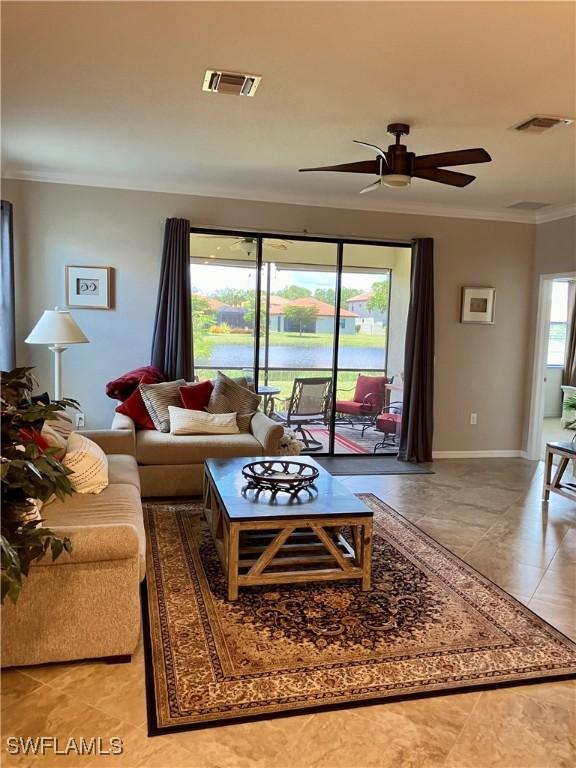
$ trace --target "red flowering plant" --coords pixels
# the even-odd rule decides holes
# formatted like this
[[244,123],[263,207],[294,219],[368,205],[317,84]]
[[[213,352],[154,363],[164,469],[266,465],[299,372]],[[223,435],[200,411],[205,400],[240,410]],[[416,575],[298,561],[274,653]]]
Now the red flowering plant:
[[76,401],[65,399],[46,403],[34,401],[31,396],[35,383],[30,368],[17,368],[9,372],[1,372],[1,454],[0,458],[2,514],[0,541],[1,567],[1,603],[7,595],[14,604],[17,600],[22,586],[23,577],[28,575],[32,561],[42,556],[50,550],[53,561],[64,551],[71,552],[71,541],[67,538],[61,538],[48,528],[43,527],[38,507],[54,495],[61,499],[73,492],[68,476],[71,472],[54,456],[58,449],[50,448],[41,433],[43,423],[68,407],[78,407]]

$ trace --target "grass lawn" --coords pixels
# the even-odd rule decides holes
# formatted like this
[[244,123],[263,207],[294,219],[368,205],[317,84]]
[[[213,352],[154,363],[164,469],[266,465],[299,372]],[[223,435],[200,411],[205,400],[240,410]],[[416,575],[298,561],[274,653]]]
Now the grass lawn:
[[[325,371],[291,369],[269,371],[268,386],[279,387],[280,393],[275,396],[275,409],[284,410],[286,405],[278,401],[289,398],[292,393],[294,378],[329,377],[330,373]],[[371,370],[361,371],[342,371],[338,373],[338,383],[336,399],[341,400],[352,400],[358,375],[377,376],[383,375],[381,371]],[[215,376],[215,370],[199,367],[194,370],[200,380],[209,379]],[[238,369],[227,369],[221,368],[221,372],[233,379],[243,375]],[[260,372],[260,382],[264,384],[264,371]]]
[[[284,332],[270,332],[269,338],[271,346],[320,347],[331,347],[333,343],[333,334],[302,333],[301,337],[298,333]],[[342,333],[339,338],[340,347],[371,348],[382,348],[386,342],[386,332],[373,335],[361,334],[348,334]],[[253,345],[253,333],[239,334],[205,334],[212,344],[241,345]]]

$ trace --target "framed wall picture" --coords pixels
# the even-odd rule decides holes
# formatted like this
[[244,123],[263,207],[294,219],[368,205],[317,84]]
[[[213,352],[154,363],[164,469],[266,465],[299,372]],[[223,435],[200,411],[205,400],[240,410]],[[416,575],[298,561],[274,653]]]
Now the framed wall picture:
[[495,295],[495,289],[490,287],[462,287],[461,320],[462,323],[475,323],[494,324]]
[[111,309],[111,279],[112,267],[65,266],[66,302],[67,306],[74,308],[105,309]]

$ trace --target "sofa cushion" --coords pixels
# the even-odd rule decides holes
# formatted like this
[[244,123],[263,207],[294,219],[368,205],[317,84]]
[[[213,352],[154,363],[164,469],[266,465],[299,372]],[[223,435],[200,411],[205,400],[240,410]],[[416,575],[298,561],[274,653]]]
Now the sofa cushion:
[[165,382],[165,376],[159,368],[150,365],[138,368],[128,372],[115,380],[109,382],[106,386],[106,395],[110,398],[119,400],[123,402],[137,389],[143,377],[146,376],[150,383]]
[[177,407],[181,405],[179,388],[187,383],[183,379],[179,380],[155,384],[140,384],[139,388],[142,398],[156,429],[162,432],[169,432],[170,427],[168,407],[170,405]]
[[49,504],[45,505],[42,512],[46,527],[61,530],[67,527],[85,526],[89,527],[110,526],[121,524],[128,524],[134,527],[138,536],[140,565],[140,579],[144,578],[145,569],[146,543],[141,503],[139,490],[132,484],[111,484],[98,495],[72,494],[63,501],[56,499]]
[[244,433],[233,435],[182,435],[174,436],[170,434],[153,431],[142,431],[136,435],[136,457],[139,464],[148,465],[161,465],[200,464],[207,458],[226,458],[238,456],[245,456],[262,455],[263,446],[252,434]]
[[210,413],[236,413],[238,426],[241,432],[248,433],[250,429],[250,422],[259,405],[261,397],[235,381],[218,371],[213,391],[206,409]]
[[119,454],[108,454],[109,484],[123,484],[132,485],[140,492],[140,481],[138,467],[136,460],[133,455]]
[[209,402],[213,389],[213,383],[208,380],[202,382],[190,384],[179,389],[183,408],[201,411],[205,409]]

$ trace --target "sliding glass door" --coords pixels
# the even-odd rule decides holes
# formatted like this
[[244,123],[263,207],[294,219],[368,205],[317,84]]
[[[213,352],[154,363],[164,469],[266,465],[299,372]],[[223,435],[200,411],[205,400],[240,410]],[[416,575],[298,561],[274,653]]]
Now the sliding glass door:
[[335,326],[337,319],[335,300],[337,277],[337,246],[333,243],[314,241],[293,241],[276,238],[264,238],[262,246],[261,301],[261,325],[258,351],[259,383],[267,395],[268,411],[296,433],[304,444],[306,452],[329,453],[332,441],[331,407],[334,376]]
[[304,445],[304,453],[363,455],[396,453],[401,413],[404,343],[410,284],[410,246],[353,242],[295,236],[290,237],[206,232],[191,233],[191,269],[194,360],[195,374],[200,378],[212,378],[219,369],[233,377],[244,376],[263,398],[262,406],[268,414],[294,431]]
[[410,250],[398,247],[345,243],[343,248],[340,299],[340,326],[338,352],[334,454],[351,454],[396,453],[401,417],[403,390],[403,360],[406,322],[410,285]]
[[213,378],[218,370],[233,377],[244,376],[252,377],[254,366],[256,313],[255,309],[257,280],[256,240],[251,238],[230,237],[192,233],[191,238],[191,278],[193,329],[193,350],[194,372],[200,379]]

